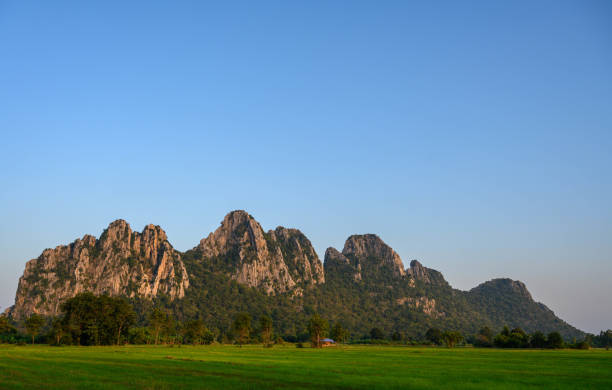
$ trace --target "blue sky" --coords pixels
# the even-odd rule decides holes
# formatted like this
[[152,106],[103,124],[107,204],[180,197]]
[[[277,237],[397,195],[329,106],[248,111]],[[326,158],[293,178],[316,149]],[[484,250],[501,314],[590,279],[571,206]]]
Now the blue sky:
[[523,280],[534,296],[571,323],[592,333],[612,326],[612,152],[612,6],[606,1],[420,2],[223,2],[88,2],[0,1],[0,182],[0,306],[9,307],[26,261],[39,255],[44,248],[68,243],[88,232],[97,235],[114,219],[125,218],[137,231],[150,222],[163,226],[176,249],[187,250],[216,228],[227,211],[246,208],[267,230],[280,225],[301,228],[321,255],[329,245],[340,249],[348,235],[375,232],[396,250],[406,265],[413,257],[442,272],[455,288],[468,289],[495,276]]

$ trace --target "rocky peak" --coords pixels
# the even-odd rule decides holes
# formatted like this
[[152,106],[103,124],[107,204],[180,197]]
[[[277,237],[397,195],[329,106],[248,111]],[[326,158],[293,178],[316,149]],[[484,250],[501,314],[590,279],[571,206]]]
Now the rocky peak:
[[421,280],[427,283],[431,282],[427,271],[418,260],[412,260],[410,263],[410,267],[407,271],[413,278],[417,280]]
[[[93,236],[86,235],[70,244],[58,246],[54,249],[47,249],[37,258],[29,261],[19,282],[13,313],[14,317],[18,318],[34,313],[53,315],[58,313],[60,304],[65,300],[81,292],[88,291],[98,294],[137,296],[150,298],[162,293],[166,294],[172,299],[183,297],[189,285],[189,279],[180,255],[170,244],[164,231],[159,226],[147,225],[142,233],[133,232],[125,220],[116,220],[107,227],[98,240]],[[44,288],[45,294],[37,293]]]
[[254,287],[262,288],[266,293],[271,294],[286,292],[301,286],[305,286],[324,282],[323,268],[319,259],[310,242],[299,230],[280,227],[265,233],[259,223],[250,215],[244,211],[236,210],[226,215],[218,229],[200,242],[197,248],[201,253],[203,261],[210,261],[219,267],[218,271],[228,271],[234,279],[241,283]]
[[241,259],[254,256],[260,260],[269,255],[263,230],[259,223],[250,215],[246,212],[242,210],[236,210],[227,214],[221,223],[221,226],[207,237],[201,240],[198,247],[202,252],[205,257],[223,256],[235,247],[250,248],[250,253],[242,252]]
[[377,235],[371,234],[353,235],[346,240],[342,254],[347,257],[351,257],[357,260],[364,267],[385,269],[390,272],[394,277],[402,277],[405,273],[402,261],[398,254],[390,247],[380,239]]
[[411,277],[415,280],[428,284],[446,285],[448,284],[441,273],[433,269],[427,268],[423,266],[420,262],[416,260],[412,260],[410,263],[410,268],[406,270],[407,275]]
[[528,300],[533,301],[532,297],[526,286],[523,282],[516,280],[517,281],[507,278],[499,278],[487,281],[470,290],[470,293],[478,293],[490,295],[497,293],[505,294],[507,296],[517,296]]
[[347,279],[355,281],[359,281],[362,279],[361,270],[361,265],[357,262],[353,262],[333,247],[329,247],[325,252],[324,263],[325,274],[328,281],[333,281],[339,279]]
[[276,244],[280,247],[282,255],[292,277],[297,283],[316,284],[320,284],[325,282],[323,266],[311,242],[300,230],[279,226],[273,231],[269,231],[268,234]]

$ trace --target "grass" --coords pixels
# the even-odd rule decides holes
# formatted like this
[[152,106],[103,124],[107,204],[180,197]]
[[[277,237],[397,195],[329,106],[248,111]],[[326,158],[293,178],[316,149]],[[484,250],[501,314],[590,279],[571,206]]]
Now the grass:
[[403,389],[500,389],[533,388],[556,389],[612,389],[612,351],[596,350],[585,351],[571,350],[508,350],[459,348],[455,349],[412,347],[364,346],[349,346],[317,350],[308,348],[300,349],[288,345],[267,349],[253,345],[240,348],[233,346],[170,347],[160,346],[83,347],[65,347],[0,345],[0,389],[13,389],[52,388],[57,389],[140,389],[215,388],[232,389],[287,388],[369,389],[374,388]]

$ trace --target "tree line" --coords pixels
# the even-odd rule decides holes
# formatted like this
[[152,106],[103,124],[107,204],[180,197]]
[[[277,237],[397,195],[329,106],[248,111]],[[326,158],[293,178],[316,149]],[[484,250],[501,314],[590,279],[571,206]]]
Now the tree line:
[[97,296],[86,291],[66,300],[60,307],[61,315],[47,319],[35,313],[17,325],[4,315],[0,316],[0,341],[12,343],[39,342],[58,345],[85,345],[152,344],[186,344],[201,345],[215,342],[237,344],[260,343],[267,347],[290,341],[300,347],[304,341],[309,341],[312,347],[321,347],[321,340],[328,337],[340,343],[365,343],[380,344],[391,343],[444,345],[451,348],[462,344],[480,347],[515,348],[561,348],[565,347],[582,348],[597,347],[610,348],[612,344],[612,330],[603,331],[598,335],[588,335],[583,341],[566,343],[558,332],[552,332],[546,335],[541,332],[527,333],[519,328],[510,329],[506,326],[496,335],[489,327],[483,327],[477,334],[465,336],[456,330],[428,329],[422,338],[416,340],[404,337],[398,330],[386,336],[380,328],[372,328],[368,334],[351,338],[351,333],[338,322],[330,326],[329,322],[314,312],[306,324],[307,334],[305,338],[291,339],[274,334],[274,321],[267,315],[260,316],[256,321],[247,313],[236,314],[231,325],[226,329],[208,328],[202,318],[179,322],[169,313],[158,307],[152,308],[144,320],[139,325],[133,306],[124,298],[103,295]]

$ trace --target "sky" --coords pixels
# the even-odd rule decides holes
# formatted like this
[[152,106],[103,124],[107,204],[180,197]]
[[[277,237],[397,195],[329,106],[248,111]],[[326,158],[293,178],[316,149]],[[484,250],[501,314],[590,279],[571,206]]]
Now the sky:
[[466,290],[497,276],[524,281],[532,294],[567,322],[591,333],[612,327],[612,23],[612,5],[609,1],[408,2],[312,1],[306,2],[0,1],[0,311],[11,305],[26,261],[38,256],[46,248],[69,243],[87,233],[98,236],[111,221],[122,217],[138,232],[148,223],[160,224],[177,250],[188,250],[215,229],[228,211],[244,208],[268,230],[280,225],[302,229],[321,257],[328,246],[340,249],[350,234],[375,233],[398,252],[406,266],[412,258],[442,272],[453,287]]

